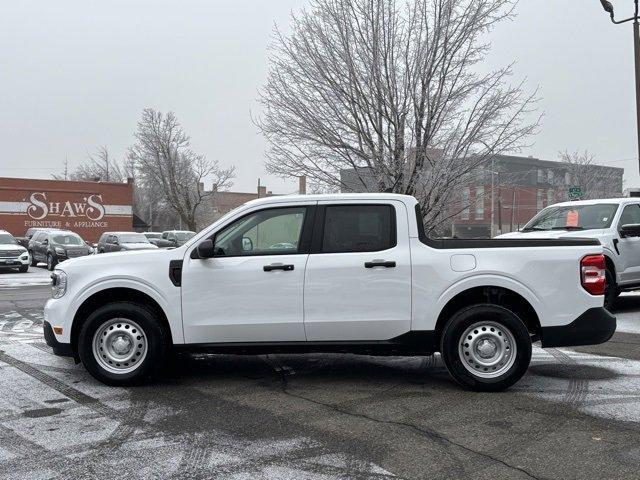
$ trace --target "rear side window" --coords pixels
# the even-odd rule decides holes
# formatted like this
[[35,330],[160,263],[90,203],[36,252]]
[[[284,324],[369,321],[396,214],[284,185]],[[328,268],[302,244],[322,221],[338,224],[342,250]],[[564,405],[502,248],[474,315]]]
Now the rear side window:
[[385,250],[396,246],[395,218],[395,211],[392,205],[342,205],[338,206],[326,206],[321,253],[368,252]]

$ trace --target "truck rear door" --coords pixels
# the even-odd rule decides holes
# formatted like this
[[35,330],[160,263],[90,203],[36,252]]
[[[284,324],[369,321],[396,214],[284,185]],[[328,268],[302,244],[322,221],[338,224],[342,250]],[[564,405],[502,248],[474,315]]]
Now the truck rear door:
[[407,332],[411,324],[411,261],[406,207],[403,203],[395,201],[327,201],[318,203],[311,249],[305,273],[304,298],[304,322],[307,341],[386,340]]

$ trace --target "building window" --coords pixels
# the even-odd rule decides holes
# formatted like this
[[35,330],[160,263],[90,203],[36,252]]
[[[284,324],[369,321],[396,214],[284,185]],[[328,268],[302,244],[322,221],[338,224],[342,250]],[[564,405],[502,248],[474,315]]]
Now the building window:
[[484,208],[485,201],[484,194],[484,186],[476,187],[475,194],[476,192],[475,205],[475,220],[484,220],[484,213],[485,215]]
[[463,209],[461,212],[461,219],[466,220],[470,219],[470,209],[469,205],[470,197],[470,188],[465,186],[462,190],[462,205]]
[[566,172],[565,175],[565,184],[566,186],[570,186],[571,184],[571,176],[570,172]]
[[553,183],[554,178],[554,174],[553,170],[549,169],[547,171],[547,182],[551,184],[552,183]]
[[544,208],[543,199],[543,191],[542,189],[538,189],[537,192],[537,202],[536,206],[538,211],[542,210]]
[[545,175],[544,170],[540,169],[537,170],[537,174],[538,178],[537,179],[538,183],[544,183],[545,179]]
[[547,206],[552,205],[554,202],[554,191],[550,189],[547,192]]

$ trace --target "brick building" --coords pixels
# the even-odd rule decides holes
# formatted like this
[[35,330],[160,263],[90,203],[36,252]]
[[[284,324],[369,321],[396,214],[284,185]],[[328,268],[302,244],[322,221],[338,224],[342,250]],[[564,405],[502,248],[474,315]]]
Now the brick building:
[[15,236],[23,236],[29,227],[46,227],[72,230],[88,241],[95,242],[104,231],[115,230],[132,230],[133,217],[132,213],[133,191],[133,184],[131,180],[126,183],[117,183],[13,178],[0,178],[0,228],[8,231]]
[[[518,229],[531,219],[537,212],[551,204],[568,200],[568,192],[571,187],[585,187],[576,183],[576,168],[582,168],[560,162],[548,161],[530,157],[503,155],[496,155],[472,176],[470,180],[452,199],[449,212],[451,217],[444,226],[444,234],[464,238],[485,237]],[[623,176],[624,170],[619,168],[595,165],[589,165],[589,191],[583,192],[590,198],[609,198],[622,196]],[[343,191],[375,191],[376,187],[373,175],[369,174],[364,168],[356,175],[354,170],[341,170],[341,179],[344,185]]]

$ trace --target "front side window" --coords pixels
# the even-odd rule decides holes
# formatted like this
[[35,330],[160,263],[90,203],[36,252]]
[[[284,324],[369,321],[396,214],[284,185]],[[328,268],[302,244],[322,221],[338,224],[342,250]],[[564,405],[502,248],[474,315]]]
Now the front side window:
[[395,230],[395,209],[390,205],[343,205],[339,206],[326,206],[321,253],[366,252],[380,251],[391,248],[396,245]]
[[618,225],[620,229],[623,225],[636,224],[640,224],[640,205],[636,204],[631,205],[627,205],[622,212]]
[[293,208],[278,208],[258,211],[243,217],[232,223],[216,234],[214,244],[216,256],[236,256],[294,254],[299,253],[300,239],[306,213],[306,207],[297,207]]

